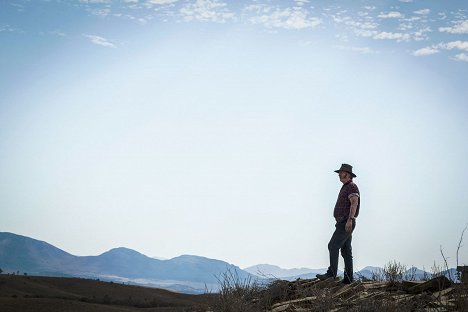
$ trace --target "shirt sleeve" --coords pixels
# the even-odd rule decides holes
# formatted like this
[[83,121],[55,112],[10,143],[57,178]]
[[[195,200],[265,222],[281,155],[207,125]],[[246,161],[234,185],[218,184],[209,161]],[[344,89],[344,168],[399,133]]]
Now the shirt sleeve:
[[351,184],[348,192],[348,199],[349,199],[354,196],[360,197],[359,189],[358,188],[355,184]]

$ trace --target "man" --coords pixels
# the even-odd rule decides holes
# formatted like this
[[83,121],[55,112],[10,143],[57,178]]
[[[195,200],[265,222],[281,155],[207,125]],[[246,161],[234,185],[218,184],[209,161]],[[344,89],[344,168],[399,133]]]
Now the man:
[[341,248],[341,254],[344,259],[345,266],[343,284],[349,284],[353,282],[353,263],[351,242],[352,240],[352,233],[356,224],[356,218],[359,214],[360,200],[360,195],[358,187],[352,180],[357,176],[352,172],[353,167],[348,164],[342,164],[341,168],[335,171],[339,176],[340,181],[343,183],[334,209],[334,217],[336,221],[335,230],[328,245],[330,260],[330,266],[325,274],[316,274],[317,278],[323,280],[331,277],[336,278],[338,266],[339,251]]

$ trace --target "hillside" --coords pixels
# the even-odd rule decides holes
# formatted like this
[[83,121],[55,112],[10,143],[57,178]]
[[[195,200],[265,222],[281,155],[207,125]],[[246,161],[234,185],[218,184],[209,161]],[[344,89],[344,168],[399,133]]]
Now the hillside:
[[141,308],[148,308],[144,311],[183,311],[204,309],[212,299],[213,295],[195,295],[183,294],[160,289],[126,285],[87,279],[71,278],[6,275],[2,274],[0,278],[0,304],[2,312],[19,311],[105,311],[141,311]]

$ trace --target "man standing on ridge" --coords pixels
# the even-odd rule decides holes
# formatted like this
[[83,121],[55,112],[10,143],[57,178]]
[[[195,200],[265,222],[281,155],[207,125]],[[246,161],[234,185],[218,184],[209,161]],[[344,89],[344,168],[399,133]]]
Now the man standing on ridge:
[[330,261],[330,266],[325,274],[317,274],[316,277],[322,280],[332,277],[335,278],[337,275],[339,252],[341,248],[341,255],[343,256],[345,265],[343,284],[349,284],[353,282],[353,262],[351,242],[352,240],[352,233],[356,225],[356,218],[359,214],[360,200],[360,195],[358,187],[353,181],[356,176],[352,170],[352,166],[348,164],[342,164],[340,169],[334,171],[339,175],[339,180],[343,183],[336,202],[333,215],[336,221],[335,230],[328,245]]

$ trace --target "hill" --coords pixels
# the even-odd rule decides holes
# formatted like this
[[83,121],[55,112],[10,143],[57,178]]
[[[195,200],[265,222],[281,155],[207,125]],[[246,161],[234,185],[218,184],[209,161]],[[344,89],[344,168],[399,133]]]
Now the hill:
[[44,311],[52,312],[57,311],[141,311],[141,307],[148,311],[181,311],[205,309],[212,299],[214,295],[192,295],[173,292],[167,290],[120,284],[111,282],[104,282],[95,280],[75,278],[27,276],[9,275],[1,274],[0,279],[0,304],[2,312],[31,311],[39,312]]
[[204,293],[206,288],[214,292],[219,288],[218,277],[227,270],[236,271],[241,279],[249,278],[250,274],[233,265],[223,261],[198,256],[186,255],[167,260],[160,260],[149,257],[131,249],[122,247],[112,249],[98,256],[75,256],[45,242],[12,233],[0,232],[0,268],[6,272],[26,272],[31,275],[62,276],[92,278],[99,278],[103,280],[131,283],[180,291],[187,293]]

